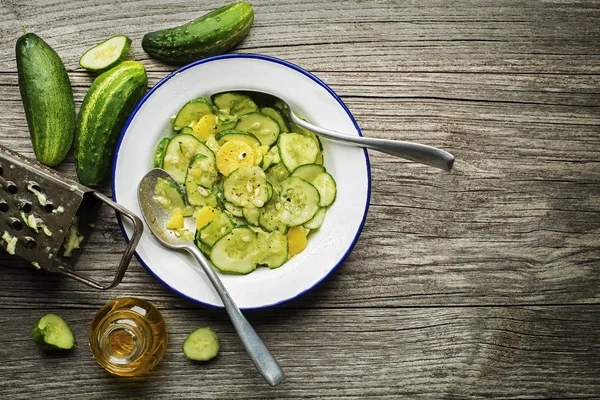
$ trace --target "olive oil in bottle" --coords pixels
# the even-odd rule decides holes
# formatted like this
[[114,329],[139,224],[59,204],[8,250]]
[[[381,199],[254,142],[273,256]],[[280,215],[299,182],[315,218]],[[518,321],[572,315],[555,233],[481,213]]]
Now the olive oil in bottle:
[[90,345],[93,355],[101,366],[113,374],[123,376],[135,376],[143,374],[153,368],[162,358],[167,347],[168,337],[166,323],[158,310],[145,300],[130,297],[126,297],[110,301],[97,312],[91,324],[90,335]]

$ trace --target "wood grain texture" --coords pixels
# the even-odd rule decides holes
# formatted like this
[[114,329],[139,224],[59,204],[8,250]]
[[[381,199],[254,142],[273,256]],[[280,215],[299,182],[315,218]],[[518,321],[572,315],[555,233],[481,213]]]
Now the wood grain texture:
[[[0,348],[0,398],[28,398],[42,394],[46,398],[209,398],[290,399],[294,398],[571,399],[600,398],[600,4],[596,1],[406,1],[338,1],[252,1],[257,16],[251,32],[234,51],[281,57],[311,71],[337,92],[351,111],[365,136],[411,140],[442,147],[458,157],[451,175],[370,151],[372,182],[370,208],[362,234],[350,256],[326,281],[304,296],[274,309],[246,313],[289,376],[281,387],[269,388],[254,370],[224,313],[195,305],[165,288],[134,259],[121,285],[108,292],[97,292],[68,279],[36,271],[29,264],[0,253],[0,322],[5,330],[5,343]],[[147,57],[140,45],[144,32],[181,24],[223,4],[213,0],[203,2],[136,0],[32,1],[0,0],[0,144],[33,157],[17,83],[14,44],[24,30],[39,34],[60,54],[68,69],[78,109],[94,77],[77,65],[81,53],[111,35],[126,34],[134,40],[129,58],[142,61],[149,71],[149,88],[176,68]],[[106,300],[129,295],[144,297],[164,313],[171,333],[167,356],[155,371],[145,378],[115,379],[93,361],[86,339],[92,315]],[[112,211],[103,209],[79,269],[100,275],[117,265],[124,242]],[[79,346],[65,357],[38,352],[28,335],[29,326],[45,312],[58,312],[72,324]],[[203,324],[216,328],[223,345],[219,358],[205,365],[189,363],[179,349],[188,332]],[[71,155],[56,169],[75,178]],[[100,190],[110,196],[109,186]]]

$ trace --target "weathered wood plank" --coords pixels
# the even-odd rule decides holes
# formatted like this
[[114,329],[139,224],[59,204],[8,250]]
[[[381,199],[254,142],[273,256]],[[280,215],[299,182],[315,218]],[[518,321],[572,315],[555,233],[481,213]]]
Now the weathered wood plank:
[[[593,371],[600,371],[600,343],[593,333],[600,328],[600,308],[592,306],[578,307],[506,308],[470,307],[466,308],[392,309],[301,309],[248,313],[249,318],[288,374],[285,382],[277,388],[269,388],[255,371],[223,312],[199,309],[163,309],[170,333],[167,355],[159,367],[145,378],[121,379],[109,375],[96,364],[87,345],[88,326],[96,309],[59,309],[71,324],[78,341],[78,347],[68,356],[49,355],[39,351],[29,337],[27,326],[44,313],[54,311],[54,306],[24,310],[19,308],[0,314],[0,322],[4,328],[3,345],[0,349],[0,394],[5,398],[27,398],[43,392],[45,398],[84,396],[88,398],[250,398],[255,399],[332,398],[454,398],[459,399],[496,398],[592,398],[600,392],[600,381]],[[223,349],[215,361],[205,364],[188,362],[179,348],[190,330],[208,324],[218,332]],[[14,324],[15,319],[26,323]]]

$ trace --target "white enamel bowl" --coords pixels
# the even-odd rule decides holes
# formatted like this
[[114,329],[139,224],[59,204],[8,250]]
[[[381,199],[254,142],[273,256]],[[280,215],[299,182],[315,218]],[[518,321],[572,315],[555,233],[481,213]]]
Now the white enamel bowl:
[[[297,66],[282,60],[261,55],[231,54],[201,60],[184,67],[168,76],[155,85],[140,102],[128,120],[117,147],[113,167],[113,199],[141,217],[137,196],[138,183],[152,167],[154,151],[159,140],[169,133],[170,118],[190,99],[232,89],[261,90],[268,91],[286,100],[296,112],[315,124],[352,135],[360,135],[360,131],[352,115],[337,95],[318,78]],[[240,308],[247,309],[270,307],[295,298],[316,286],[340,265],[353,248],[364,224],[370,197],[370,169],[366,150],[323,139],[325,166],[337,182],[337,198],[328,211],[322,227],[311,234],[307,248],[278,269],[259,268],[247,275],[220,275],[224,285]],[[222,302],[204,274],[193,267],[195,262],[188,254],[167,249],[157,242],[147,227],[136,249],[137,258],[158,280],[179,294],[192,300],[209,306],[222,307]],[[132,229],[127,220],[119,220],[126,240],[131,237]]]

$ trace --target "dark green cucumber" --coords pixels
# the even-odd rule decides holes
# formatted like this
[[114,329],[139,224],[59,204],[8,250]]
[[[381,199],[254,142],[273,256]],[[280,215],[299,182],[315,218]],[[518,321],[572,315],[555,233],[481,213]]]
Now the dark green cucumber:
[[92,186],[104,183],[110,175],[110,170],[117,141],[127,119],[134,108],[145,92],[147,85],[147,76],[145,68],[141,63],[134,61],[125,61],[98,76],[84,98],[79,114],[75,137],[75,162],[77,175],[80,182],[85,185]]
[[27,33],[18,39],[16,45],[16,56],[19,86],[34,152],[36,157],[40,162],[49,166],[54,166],[63,161],[72,146],[75,128],[75,106],[70,81],[65,67],[61,59],[51,47],[39,37],[32,33]]
[[254,17],[253,7],[248,2],[237,2],[222,7],[184,25],[145,34],[142,41],[142,46],[145,52],[154,57],[167,62],[176,63],[185,63],[224,53],[242,40],[250,30]]

